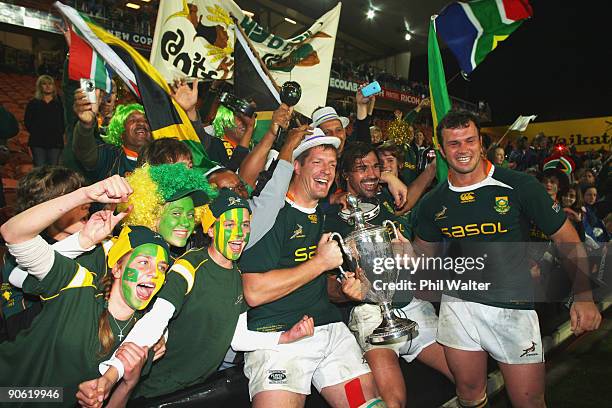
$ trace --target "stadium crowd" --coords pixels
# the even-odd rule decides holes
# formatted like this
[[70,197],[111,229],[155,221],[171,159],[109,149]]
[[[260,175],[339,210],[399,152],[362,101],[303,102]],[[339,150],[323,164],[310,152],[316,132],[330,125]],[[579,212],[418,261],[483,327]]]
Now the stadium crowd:
[[[36,82],[36,91],[24,112],[34,168],[19,180],[16,195],[0,231],[6,247],[2,271],[0,346],[0,385],[64,386],[64,404],[123,406],[131,399],[153,398],[203,382],[228,362],[228,351],[244,352],[244,370],[254,406],[302,406],[312,383],[331,406],[405,407],[407,390],[397,359],[419,360],[455,383],[460,407],[486,407],[486,363],[488,354],[500,364],[512,404],[525,407],[544,407],[544,351],[541,340],[550,311],[512,291],[559,272],[564,264],[574,265],[565,305],[556,301],[570,318],[575,334],[597,329],[601,318],[589,282],[599,282],[612,229],[611,151],[576,152],[575,146],[551,145],[546,135],[499,144],[480,132],[479,116],[464,110],[452,110],[440,123],[435,136],[427,125],[429,112],[427,100],[409,112],[396,112],[382,129],[372,119],[377,100],[357,90],[352,121],[328,105],[314,110],[310,125],[292,126],[292,108],[284,104],[277,108],[261,140],[252,142],[256,120],[221,104],[214,113],[200,111],[203,96],[197,83],[173,83],[171,96],[187,114],[210,161],[195,158],[188,145],[174,138],[154,138],[144,108],[137,103],[117,104],[117,83],[109,95],[99,91],[93,102],[74,80],[63,79],[61,93],[52,77],[42,75]],[[429,302],[415,293],[393,304],[396,312],[419,323],[418,335],[392,344],[372,345],[367,339],[382,319],[378,307],[365,297],[370,287],[362,271],[347,269],[339,244],[330,238],[330,232],[350,233],[354,226],[347,220],[349,194],[358,197],[372,226],[390,219],[400,232],[395,239],[404,254],[439,254],[439,243],[483,242],[522,243],[533,240],[564,248],[520,260],[510,251],[500,253],[490,277],[508,299],[456,293]],[[0,139],[15,137],[20,125],[10,111],[0,107]],[[424,94],[422,84],[398,84],[408,90]],[[448,164],[448,178],[439,171],[443,161]],[[508,336],[508,327],[514,327],[520,335]],[[440,151],[433,150],[433,136],[440,143]]]

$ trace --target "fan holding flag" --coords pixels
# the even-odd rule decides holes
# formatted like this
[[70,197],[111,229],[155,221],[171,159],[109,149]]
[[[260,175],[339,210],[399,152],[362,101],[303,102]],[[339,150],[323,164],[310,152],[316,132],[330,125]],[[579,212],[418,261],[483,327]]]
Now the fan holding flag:
[[[142,105],[138,114],[132,111],[137,107],[131,105],[129,114],[124,107],[124,121],[117,126],[121,132],[110,136],[115,145],[98,143],[93,137],[94,127],[92,120],[98,108],[97,103],[90,103],[82,98],[81,93],[75,100],[75,109],[79,118],[79,123],[75,129],[74,151],[78,152],[80,161],[85,155],[86,168],[91,171],[90,175],[95,181],[109,174],[123,174],[134,169],[139,150],[150,140],[168,137],[176,138],[186,144],[192,152],[193,166],[198,167],[211,168],[215,163],[210,161],[185,111],[174,101],[170,87],[155,68],[141,55],[126,43],[85,18],[72,8],[57,1],[54,5],[66,20],[72,25],[71,39],[74,43],[76,37],[83,41],[91,56],[90,64],[84,63],[85,67],[89,66],[90,74],[102,72],[97,61],[94,69],[94,60],[104,60],[103,66],[108,67],[114,72]],[[82,144],[77,140],[77,132],[87,138],[81,138]],[[132,138],[131,145],[125,144],[126,138]],[[86,78],[93,76],[94,81],[98,76],[89,74]],[[96,84],[97,88],[102,89],[101,84]],[[106,89],[110,91],[110,84]]]

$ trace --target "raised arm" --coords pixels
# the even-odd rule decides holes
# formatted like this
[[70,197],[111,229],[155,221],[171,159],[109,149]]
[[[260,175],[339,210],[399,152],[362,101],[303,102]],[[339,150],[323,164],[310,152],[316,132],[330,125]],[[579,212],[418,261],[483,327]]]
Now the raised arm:
[[407,194],[405,203],[398,212],[400,214],[404,214],[414,207],[434,178],[436,174],[436,168],[435,161],[428,165],[425,169],[414,181],[407,186]]
[[[76,159],[88,170],[94,170],[98,162],[98,145],[95,139],[95,135],[96,119],[99,106],[98,102],[92,104],[88,99],[86,95],[81,89],[77,89],[74,94],[74,111],[78,119],[78,121],[74,127],[72,146]],[[99,91],[96,89],[96,97],[99,102]]]
[[293,110],[294,109],[282,103],[273,113],[271,123],[267,131],[259,142],[245,158],[240,165],[240,173],[241,177],[245,182],[254,187],[258,174],[263,170],[269,152],[272,147],[277,135],[278,129],[281,128],[286,129]]
[[0,232],[7,243],[16,244],[30,240],[38,235],[46,228],[68,212],[76,207],[94,202],[107,203],[113,203],[126,202],[128,197],[133,191],[124,178],[116,175],[91,185],[84,187],[67,194],[37,205],[18,214],[13,217],[0,227]]
[[[54,250],[39,235],[42,231],[69,211],[79,206],[93,202],[108,203],[116,203],[122,201],[126,201],[131,189],[125,180],[117,175],[110,178],[40,204],[18,214],[10,219],[0,227],[0,231],[12,255],[14,255],[19,265],[28,270],[28,273],[41,281],[47,274],[54,263]],[[116,216],[109,212],[105,217],[104,224],[115,226],[127,213],[121,213]],[[94,244],[93,239],[81,241],[84,248]]]

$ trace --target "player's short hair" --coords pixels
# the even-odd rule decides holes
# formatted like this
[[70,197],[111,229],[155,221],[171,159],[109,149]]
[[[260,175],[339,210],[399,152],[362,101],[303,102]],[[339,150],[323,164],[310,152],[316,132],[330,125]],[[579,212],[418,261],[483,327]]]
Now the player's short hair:
[[346,175],[353,170],[355,163],[358,159],[362,159],[371,153],[375,153],[377,160],[376,150],[372,144],[364,142],[355,142],[348,145],[344,150],[341,156],[339,166],[340,172],[339,183],[339,187],[346,191],[347,188]]
[[436,129],[436,134],[440,145],[443,146],[442,130],[447,129],[459,129],[468,127],[470,121],[474,123],[480,135],[480,118],[474,113],[470,111],[462,109],[454,109],[449,111],[439,123]]

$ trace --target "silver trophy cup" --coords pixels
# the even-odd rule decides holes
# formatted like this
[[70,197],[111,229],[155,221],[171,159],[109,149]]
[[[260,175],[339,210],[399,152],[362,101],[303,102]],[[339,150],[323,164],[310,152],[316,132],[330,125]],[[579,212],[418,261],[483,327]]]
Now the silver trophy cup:
[[[331,238],[337,237],[343,250],[349,259],[352,267],[358,274],[361,280],[366,283],[368,289],[365,299],[378,304],[381,310],[383,321],[368,337],[368,341],[372,344],[384,344],[412,334],[418,329],[417,323],[411,320],[399,317],[394,314],[391,305],[395,291],[393,285],[388,284],[397,282],[399,271],[395,268],[386,268],[381,272],[374,267],[375,259],[386,259],[395,257],[392,247],[391,238],[387,228],[387,224],[392,228],[397,238],[398,232],[394,224],[390,220],[385,220],[382,226],[374,226],[366,222],[359,201],[355,196],[349,195],[347,199],[352,211],[349,217],[354,219],[355,230],[343,238],[339,233],[332,233]],[[370,283],[376,280],[382,281],[378,290]],[[340,270],[344,275],[344,271],[340,265]]]

